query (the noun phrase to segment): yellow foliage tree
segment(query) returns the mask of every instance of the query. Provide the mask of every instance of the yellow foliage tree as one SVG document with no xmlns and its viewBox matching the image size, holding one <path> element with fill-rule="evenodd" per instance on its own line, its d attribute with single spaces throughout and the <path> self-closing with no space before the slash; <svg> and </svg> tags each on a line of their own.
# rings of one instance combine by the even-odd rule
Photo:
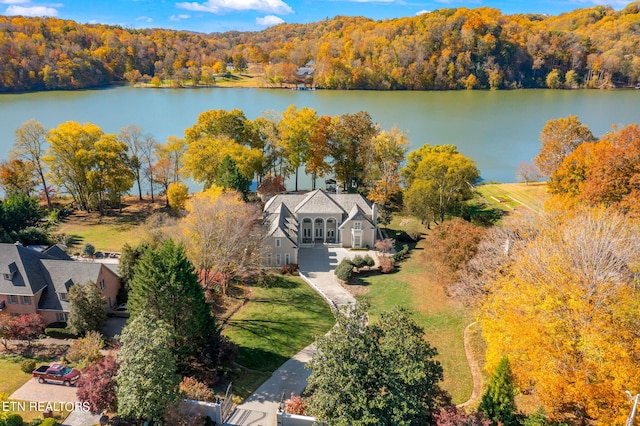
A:
<svg viewBox="0 0 640 426">
<path fill-rule="evenodd" d="M 502 273 L 487 286 L 488 294 L 477 313 L 487 345 L 487 370 L 492 371 L 505 355 L 511 360 L 515 380 L 522 389 L 534 390 L 552 417 L 559 418 L 568 415 L 579 425 L 594 423 L 600 425 L 622 424 L 629 407 L 623 392 L 627 389 L 638 392 L 637 372 L 640 360 L 640 341 L 637 337 L 640 326 L 640 302 L 635 275 L 640 261 L 640 241 L 637 237 L 639 229 L 637 222 L 611 211 L 600 209 L 578 211 L 559 217 L 547 217 L 541 220 L 531 238 L 514 246 L 506 263 L 501 266 Z"/>
<path fill-rule="evenodd" d="M 184 183 L 178 182 L 173 182 L 168 186 L 167 193 L 167 200 L 169 205 L 173 210 L 178 211 L 184 210 L 185 208 L 188 197 L 188 187 Z"/>
</svg>

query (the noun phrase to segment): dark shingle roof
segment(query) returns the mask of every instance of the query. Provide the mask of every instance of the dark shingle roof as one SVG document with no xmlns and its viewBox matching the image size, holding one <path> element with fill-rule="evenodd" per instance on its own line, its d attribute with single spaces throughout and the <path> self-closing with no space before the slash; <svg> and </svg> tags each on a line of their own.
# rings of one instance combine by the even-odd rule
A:
<svg viewBox="0 0 640 426">
<path fill-rule="evenodd" d="M 52 259 L 46 255 L 16 244 L 4 243 L 0 243 L 0 270 L 5 271 L 11 274 L 11 279 L 9 280 L 0 277 L 0 294 L 8 294 L 32 296 L 43 290 L 50 283 L 48 275 L 41 262 L 42 259 Z"/>
<path fill-rule="evenodd" d="M 88 262 L 82 262 L 59 260 L 42 260 L 43 265 L 49 274 L 52 285 L 48 287 L 41 297 L 39 304 L 38 309 L 51 310 L 60 310 L 69 311 L 69 306 L 68 302 L 59 300 L 59 293 L 68 293 L 69 289 L 72 285 L 79 284 L 83 285 L 90 281 L 97 283 L 102 265 L 98 263 Z"/>
</svg>

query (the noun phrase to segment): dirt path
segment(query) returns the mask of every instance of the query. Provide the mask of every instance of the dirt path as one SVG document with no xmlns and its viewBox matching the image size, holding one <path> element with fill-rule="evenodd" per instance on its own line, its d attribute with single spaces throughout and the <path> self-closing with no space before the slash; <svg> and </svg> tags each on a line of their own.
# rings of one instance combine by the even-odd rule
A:
<svg viewBox="0 0 640 426">
<path fill-rule="evenodd" d="M 465 351 L 473 379 L 473 389 L 471 397 L 465 402 L 457 406 L 460 408 L 474 404 L 480 397 L 482 392 L 482 376 L 479 364 L 474 356 L 471 346 L 469 335 L 469 331 L 471 327 L 477 324 L 477 322 L 473 322 L 466 327 L 464 331 L 464 343 Z"/>
</svg>

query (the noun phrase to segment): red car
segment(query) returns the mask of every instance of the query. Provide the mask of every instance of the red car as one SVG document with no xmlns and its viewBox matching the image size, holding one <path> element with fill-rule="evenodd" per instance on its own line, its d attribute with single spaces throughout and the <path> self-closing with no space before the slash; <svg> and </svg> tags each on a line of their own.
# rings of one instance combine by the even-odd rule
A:
<svg viewBox="0 0 640 426">
<path fill-rule="evenodd" d="M 52 364 L 51 366 L 45 365 L 39 367 L 32 372 L 33 377 L 37 377 L 40 384 L 41 383 L 53 383 L 62 384 L 66 386 L 75 386 L 80 376 L 80 371 L 74 368 L 69 367 L 62 364 Z"/>
</svg>

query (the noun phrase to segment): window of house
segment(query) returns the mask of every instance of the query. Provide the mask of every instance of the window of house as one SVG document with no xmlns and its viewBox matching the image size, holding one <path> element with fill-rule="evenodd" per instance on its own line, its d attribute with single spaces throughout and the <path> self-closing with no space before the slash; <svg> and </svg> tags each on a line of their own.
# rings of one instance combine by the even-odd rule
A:
<svg viewBox="0 0 640 426">
<path fill-rule="evenodd" d="M 60 322 L 67 322 L 68 318 L 68 314 L 63 312 L 58 312 L 57 315 L 57 321 Z"/>
<path fill-rule="evenodd" d="M 100 285 L 100 289 L 103 290 L 106 288 L 106 284 L 104 279 L 102 279 L 99 284 Z"/>
<path fill-rule="evenodd" d="M 17 304 L 18 302 L 17 296 L 15 295 L 8 295 L 8 300 L 10 304 Z"/>
<path fill-rule="evenodd" d="M 7 280 L 11 280 L 13 276 L 13 274 L 9 273 L 10 274 L 4 273 L 3 276 L 4 279 Z"/>
<path fill-rule="evenodd" d="M 21 303 L 26 305 L 30 305 L 31 304 L 31 300 L 30 297 L 26 296 L 21 296 Z"/>
<path fill-rule="evenodd" d="M 276 238 L 275 241 L 275 246 L 277 247 L 281 247 L 281 240 L 280 238 Z"/>
<path fill-rule="evenodd" d="M 353 225 L 353 228 L 357 230 L 363 229 L 362 228 L 362 223 L 359 221 L 355 221 Z"/>
<path fill-rule="evenodd" d="M 281 266 L 281 255 L 280 253 L 276 253 L 276 266 Z"/>
<path fill-rule="evenodd" d="M 285 264 L 288 265 L 290 264 L 290 254 L 288 253 L 286 253 L 284 258 L 285 260 Z"/>
<path fill-rule="evenodd" d="M 67 301 L 67 293 L 59 293 L 59 297 L 61 301 Z"/>
<path fill-rule="evenodd" d="M 267 257 L 267 266 L 272 266 L 272 258 L 271 254 L 268 254 Z"/>
</svg>

